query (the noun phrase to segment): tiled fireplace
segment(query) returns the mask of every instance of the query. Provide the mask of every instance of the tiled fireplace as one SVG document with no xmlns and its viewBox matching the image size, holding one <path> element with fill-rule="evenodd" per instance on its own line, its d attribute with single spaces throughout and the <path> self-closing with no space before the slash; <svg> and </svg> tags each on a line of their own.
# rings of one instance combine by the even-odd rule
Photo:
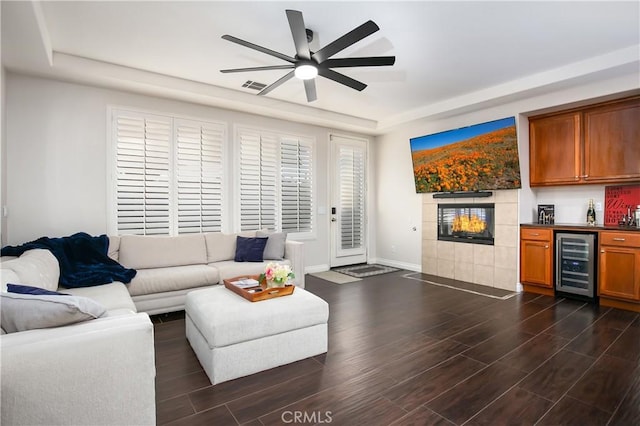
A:
<svg viewBox="0 0 640 426">
<path fill-rule="evenodd" d="M 443 199 L 434 199 L 432 194 L 423 194 L 422 272 L 433 275 L 514 291 L 519 280 L 517 276 L 518 252 L 518 190 L 495 190 L 490 198 L 457 198 L 447 199 L 447 204 L 442 204 Z M 452 224 L 443 230 L 438 223 L 439 216 L 438 205 L 443 206 L 454 206 L 447 215 Z M 458 222 L 464 222 L 472 227 L 465 230 L 453 225 L 453 221 L 458 215 Z M 494 206 L 493 212 L 482 212 L 472 209 L 482 206 Z M 477 236 L 484 240 L 479 244 L 469 244 L 470 237 Z M 439 238 L 439 233 L 450 233 L 450 238 Z M 491 226 L 493 226 L 492 238 L 493 244 L 489 243 Z M 490 223 L 481 224 L 483 220 Z"/>
</svg>

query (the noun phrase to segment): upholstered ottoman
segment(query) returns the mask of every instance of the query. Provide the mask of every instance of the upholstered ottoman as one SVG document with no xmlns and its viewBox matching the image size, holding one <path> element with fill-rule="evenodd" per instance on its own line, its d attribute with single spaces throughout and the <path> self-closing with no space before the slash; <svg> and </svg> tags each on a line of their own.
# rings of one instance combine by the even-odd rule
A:
<svg viewBox="0 0 640 426">
<path fill-rule="evenodd" d="M 221 285 L 213 288 L 193 291 L 187 294 L 185 306 L 186 316 L 186 336 L 212 384 L 216 384 L 286 364 L 326 352 L 328 336 L 327 324 L 329 312 L 328 305 L 324 300 L 301 288 L 296 288 L 292 295 L 256 302 L 250 302 Z"/>
</svg>

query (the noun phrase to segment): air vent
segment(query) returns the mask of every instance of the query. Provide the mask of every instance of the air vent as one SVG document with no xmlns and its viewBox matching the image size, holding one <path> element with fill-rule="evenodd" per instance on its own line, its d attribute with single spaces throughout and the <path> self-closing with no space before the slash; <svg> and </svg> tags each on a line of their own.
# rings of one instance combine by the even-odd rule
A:
<svg viewBox="0 0 640 426">
<path fill-rule="evenodd" d="M 261 83 L 249 80 L 247 80 L 242 86 L 242 87 L 260 91 L 266 87 L 266 84 Z"/>
</svg>

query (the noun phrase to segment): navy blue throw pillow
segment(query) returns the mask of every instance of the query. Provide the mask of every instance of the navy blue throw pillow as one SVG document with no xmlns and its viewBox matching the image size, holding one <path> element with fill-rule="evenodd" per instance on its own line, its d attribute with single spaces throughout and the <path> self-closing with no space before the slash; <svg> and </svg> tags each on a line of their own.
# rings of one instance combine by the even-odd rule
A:
<svg viewBox="0 0 640 426">
<path fill-rule="evenodd" d="M 262 262 L 264 250 L 268 241 L 268 237 L 263 238 L 257 237 L 245 237 L 237 236 L 235 259 L 236 262 Z"/>
<path fill-rule="evenodd" d="M 25 294 L 36 295 L 68 295 L 66 294 L 48 290 L 36 287 L 7 283 L 7 291 L 11 293 Z"/>
</svg>

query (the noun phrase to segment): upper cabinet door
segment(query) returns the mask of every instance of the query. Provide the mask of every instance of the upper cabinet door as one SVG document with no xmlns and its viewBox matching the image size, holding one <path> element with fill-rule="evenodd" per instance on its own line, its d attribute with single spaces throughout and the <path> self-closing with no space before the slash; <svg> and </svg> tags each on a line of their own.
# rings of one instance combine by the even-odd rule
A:
<svg viewBox="0 0 640 426">
<path fill-rule="evenodd" d="M 535 186 L 579 183 L 581 172 L 582 157 L 581 150 L 581 115 L 578 111 L 530 119 L 530 185 Z"/>
<path fill-rule="evenodd" d="M 640 180 L 640 97 L 628 101 L 609 104 L 584 110 L 584 153 L 585 157 L 584 170 L 584 179 L 588 182 L 612 182 L 635 181 Z"/>
</svg>

